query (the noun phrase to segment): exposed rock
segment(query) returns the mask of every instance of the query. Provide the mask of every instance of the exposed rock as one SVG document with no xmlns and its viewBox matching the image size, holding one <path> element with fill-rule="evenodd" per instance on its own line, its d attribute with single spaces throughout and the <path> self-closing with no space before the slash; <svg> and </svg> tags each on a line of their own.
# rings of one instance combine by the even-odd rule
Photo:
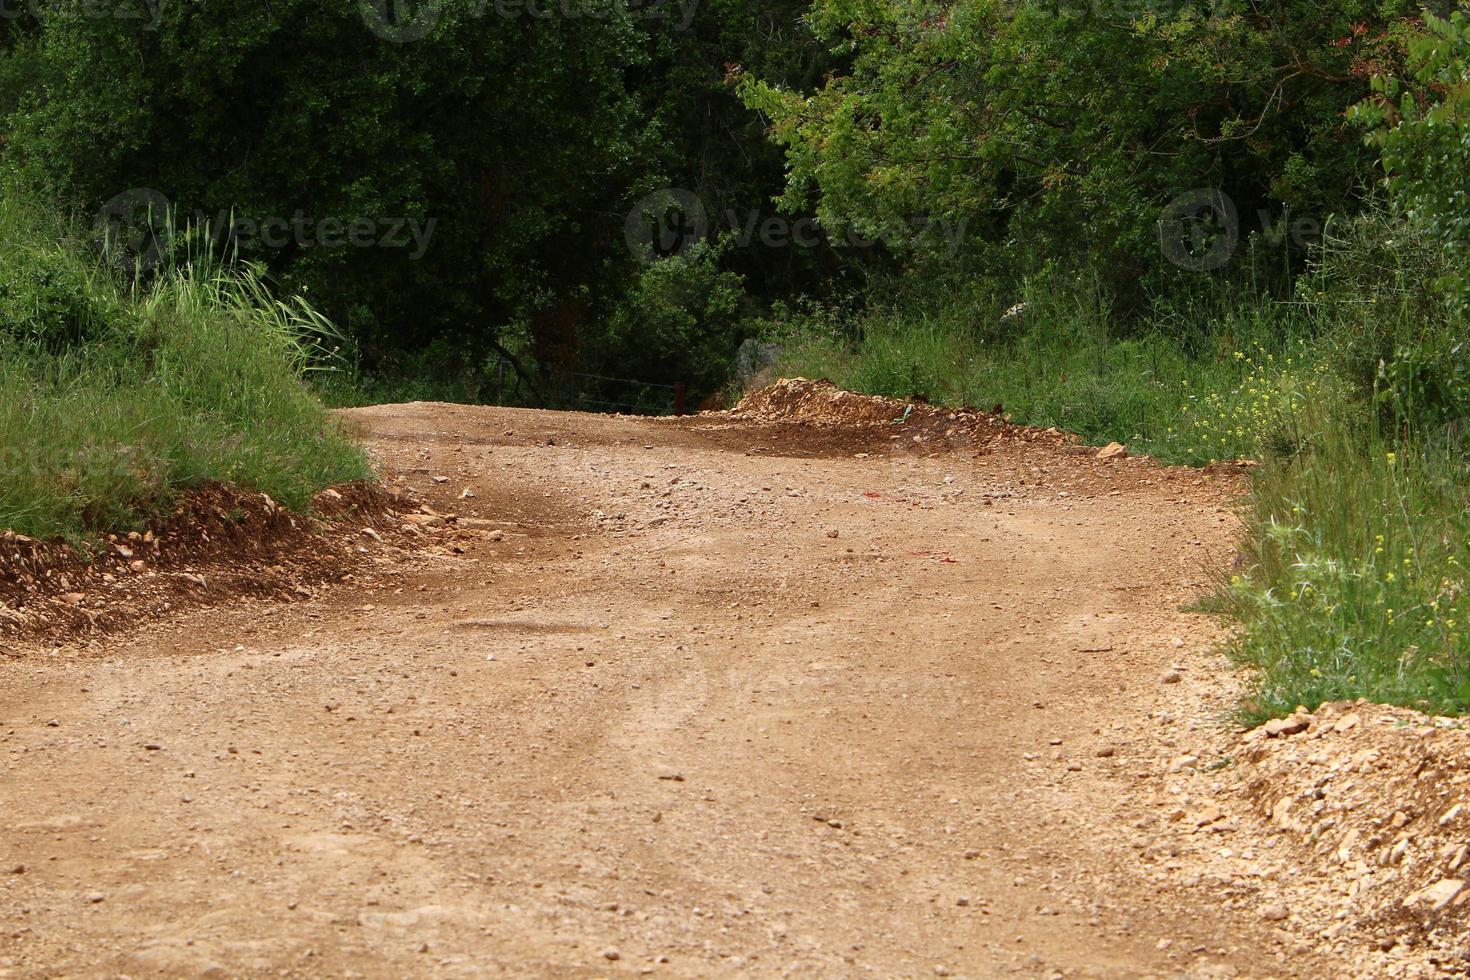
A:
<svg viewBox="0 0 1470 980">
<path fill-rule="evenodd" d="M 1262 728 L 1267 737 L 1272 738 L 1293 735 L 1305 731 L 1311 721 L 1307 716 L 1293 715 L 1286 718 L 1273 719 L 1265 723 Z"/>
<path fill-rule="evenodd" d="M 1444 878 L 1405 899 L 1405 905 L 1428 905 L 1431 911 L 1440 911 L 1458 897 L 1465 886 L 1464 880 Z"/>
</svg>

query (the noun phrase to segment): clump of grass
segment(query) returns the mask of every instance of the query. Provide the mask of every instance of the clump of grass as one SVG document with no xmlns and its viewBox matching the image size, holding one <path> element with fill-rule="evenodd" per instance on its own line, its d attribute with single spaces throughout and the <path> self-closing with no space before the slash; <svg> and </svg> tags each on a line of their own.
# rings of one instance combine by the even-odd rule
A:
<svg viewBox="0 0 1470 980">
<path fill-rule="evenodd" d="M 1470 712 L 1470 598 L 1465 589 L 1466 568 L 1470 566 L 1470 477 L 1464 456 L 1439 445 L 1383 436 L 1374 427 L 1330 421 L 1309 449 L 1299 457 L 1269 462 L 1255 478 L 1250 503 L 1252 568 L 1232 578 L 1224 593 L 1227 608 L 1245 624 L 1233 652 L 1259 670 L 1257 690 L 1246 713 L 1257 718 L 1290 711 L 1295 705 L 1361 697 L 1443 713 Z"/>
<path fill-rule="evenodd" d="M 1386 215 L 1351 223 L 1329 239 L 1317 269 L 1297 287 L 1315 317 L 1314 347 L 1333 373 L 1304 399 L 1294 451 L 1269 454 L 1253 481 L 1249 512 L 1251 567 L 1223 590 L 1225 604 L 1244 624 L 1233 651 L 1259 670 L 1257 691 L 1244 712 L 1256 718 L 1330 700 L 1362 697 L 1437 712 L 1470 713 L 1470 642 L 1464 568 L 1470 561 L 1470 454 L 1465 422 L 1470 415 L 1470 374 L 1461 355 L 1464 332 L 1449 303 L 1428 286 L 1445 257 L 1413 227 Z"/>
<path fill-rule="evenodd" d="M 1198 393 L 1190 390 L 1182 407 L 1179 422 L 1166 428 L 1165 441 L 1171 445 L 1171 454 L 1192 462 L 1211 459 L 1280 458 L 1298 454 L 1314 437 L 1313 422 L 1319 406 L 1342 400 L 1344 384 L 1331 372 L 1325 357 L 1302 342 L 1275 352 L 1257 343 L 1250 352 L 1235 350 L 1232 355 L 1244 372 L 1237 382 Z"/>
<path fill-rule="evenodd" d="M 8 284 L 0 298 L 0 526 L 33 536 L 80 538 L 90 533 L 134 526 L 182 488 L 211 479 L 260 490 L 299 508 L 322 486 L 370 475 L 364 455 L 341 431 L 303 382 L 303 376 L 333 335 L 329 324 L 302 301 L 275 299 L 255 269 L 223 266 L 197 255 L 185 257 L 144 281 L 130 281 L 103 263 L 86 241 L 12 200 L 0 201 L 0 277 Z"/>
</svg>

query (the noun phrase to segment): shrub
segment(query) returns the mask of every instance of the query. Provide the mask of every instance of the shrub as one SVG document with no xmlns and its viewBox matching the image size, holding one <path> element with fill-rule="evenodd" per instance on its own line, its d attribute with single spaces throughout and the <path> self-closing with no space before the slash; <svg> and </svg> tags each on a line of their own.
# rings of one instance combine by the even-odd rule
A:
<svg viewBox="0 0 1470 980">
<path fill-rule="evenodd" d="M 1388 187 L 1405 213 L 1433 236 L 1450 262 L 1437 282 L 1460 313 L 1470 312 L 1470 201 L 1464 190 L 1465 173 L 1470 172 L 1470 22 L 1462 11 L 1446 19 L 1425 13 L 1424 32 L 1410 42 L 1410 83 L 1393 76 L 1379 76 L 1372 81 L 1376 97 L 1359 104 L 1354 112 L 1360 121 L 1376 127 L 1369 140 L 1380 149 Z"/>
<path fill-rule="evenodd" d="M 717 391 L 724 385 L 748 314 L 743 278 L 719 267 L 726 246 L 699 241 L 683 253 L 649 263 L 610 316 L 608 332 L 591 361 L 616 374 L 618 364 L 636 365 L 643 379 L 661 383 L 686 382 L 690 391 L 702 395 Z"/>
</svg>

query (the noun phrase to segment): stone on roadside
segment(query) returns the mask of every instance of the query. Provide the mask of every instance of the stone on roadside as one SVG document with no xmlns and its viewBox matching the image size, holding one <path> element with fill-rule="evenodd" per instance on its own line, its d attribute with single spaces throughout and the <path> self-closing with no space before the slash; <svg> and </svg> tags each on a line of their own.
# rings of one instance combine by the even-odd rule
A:
<svg viewBox="0 0 1470 980">
<path fill-rule="evenodd" d="M 1309 724 L 1309 718 L 1302 715 L 1293 715 L 1286 718 L 1273 719 L 1265 723 L 1263 728 L 1267 737 L 1274 738 L 1296 734 L 1306 730 Z"/>
<path fill-rule="evenodd" d="M 1405 899 L 1405 904 L 1428 904 L 1431 911 L 1439 911 L 1457 898 L 1465 886 L 1465 881 L 1458 879 L 1445 878 L 1440 880 Z"/>
</svg>

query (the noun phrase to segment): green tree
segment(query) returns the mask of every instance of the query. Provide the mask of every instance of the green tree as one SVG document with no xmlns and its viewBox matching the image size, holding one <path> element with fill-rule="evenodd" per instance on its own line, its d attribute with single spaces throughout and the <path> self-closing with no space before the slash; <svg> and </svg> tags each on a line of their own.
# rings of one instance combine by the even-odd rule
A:
<svg viewBox="0 0 1470 980">
<path fill-rule="evenodd" d="M 1107 270 L 1114 292 L 1125 295 L 1164 266 L 1157 238 L 1161 208 L 1192 188 L 1219 188 L 1231 195 L 1245 221 L 1283 209 L 1323 218 L 1356 202 L 1372 157 L 1348 129 L 1342 112 L 1366 92 L 1375 67 L 1396 63 L 1408 2 L 1287 0 L 1273 7 L 1223 0 L 1208 6 L 1072 0 L 898 0 L 819 0 L 809 18 L 842 67 L 809 92 L 748 75 L 740 88 L 748 103 L 770 117 L 773 137 L 786 148 L 789 175 L 785 201 L 796 208 L 811 200 L 828 228 L 854 227 L 864 235 L 899 234 L 917 220 L 968 220 L 989 262 L 1079 259 Z"/>
<path fill-rule="evenodd" d="M 243 257 L 262 260 L 290 287 L 301 289 L 352 330 L 369 353 L 459 336 L 471 351 L 521 342 L 543 312 L 573 303 L 586 307 L 632 264 L 613 248 L 622 227 L 616 209 L 648 159 L 646 124 L 625 76 L 647 58 L 646 36 L 623 5 L 557 5 L 554 17 L 506 16 L 479 0 L 445 0 L 430 7 L 427 34 L 397 43 L 375 33 L 371 5 L 352 0 L 215 0 L 209 3 L 160 5 L 160 23 L 77 16 L 49 17 L 27 48 L 30 76 L 9 119 L 5 163 L 11 180 L 43 188 L 86 213 L 128 188 L 153 187 L 173 201 L 180 221 L 199 215 L 248 231 L 273 220 L 291 226 L 279 248 L 267 245 L 264 234 L 233 236 Z M 334 239 L 364 220 L 363 246 L 323 246 L 322 221 Z M 433 229 L 425 249 L 399 221 Z"/>
<path fill-rule="evenodd" d="M 1356 118 L 1374 128 L 1368 140 L 1380 150 L 1388 187 L 1406 216 L 1436 238 L 1445 250 L 1452 270 L 1438 282 L 1461 317 L 1470 312 L 1470 20 L 1458 11 L 1446 20 L 1426 13 L 1423 34 L 1410 41 L 1410 81 L 1385 75 L 1373 79 L 1374 96 L 1356 107 Z"/>
</svg>

